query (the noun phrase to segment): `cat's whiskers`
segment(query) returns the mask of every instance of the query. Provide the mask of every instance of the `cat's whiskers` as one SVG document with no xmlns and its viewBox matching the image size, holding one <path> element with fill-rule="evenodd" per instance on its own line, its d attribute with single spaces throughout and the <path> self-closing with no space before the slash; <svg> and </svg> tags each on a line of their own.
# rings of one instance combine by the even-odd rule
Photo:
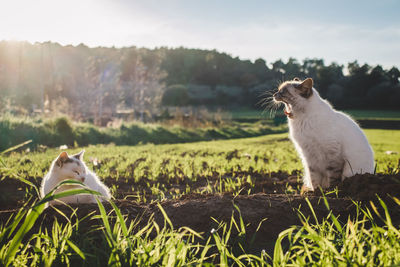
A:
<svg viewBox="0 0 400 267">
<path fill-rule="evenodd" d="M 272 97 L 273 93 L 271 90 L 267 90 L 269 91 L 266 91 L 260 94 L 258 97 L 261 98 L 260 101 L 257 102 L 256 105 L 261 105 L 261 106 L 265 105 L 265 102 L 268 102 L 270 97 Z"/>
<path fill-rule="evenodd" d="M 269 111 L 269 117 L 272 118 L 276 115 L 277 110 L 281 105 L 283 103 L 277 102 L 275 101 L 273 96 L 276 91 L 269 90 L 271 91 L 264 92 L 265 97 L 261 100 L 262 102 L 261 106 L 265 107 L 264 108 L 263 112 Z"/>
<path fill-rule="evenodd" d="M 277 102 L 272 99 L 273 100 L 269 102 L 269 106 L 270 116 L 271 118 L 275 117 L 276 113 L 278 109 L 281 105 L 282 103 Z"/>
</svg>

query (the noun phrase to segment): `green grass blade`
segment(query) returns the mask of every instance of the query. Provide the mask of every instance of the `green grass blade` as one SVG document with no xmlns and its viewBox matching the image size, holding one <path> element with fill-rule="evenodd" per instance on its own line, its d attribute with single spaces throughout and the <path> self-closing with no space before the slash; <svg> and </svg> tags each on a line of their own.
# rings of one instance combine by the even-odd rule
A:
<svg viewBox="0 0 400 267">
<path fill-rule="evenodd" d="M 73 241 L 67 240 L 66 241 L 71 248 L 84 260 L 86 259 L 84 253 L 73 243 L 71 242 Z"/>
<path fill-rule="evenodd" d="M 116 214 L 120 224 L 122 231 L 123 234 L 127 241 L 131 244 L 131 239 L 129 238 L 129 234 L 128 230 L 126 226 L 126 223 L 119 209 L 115 204 L 114 202 L 110 200 L 109 202 L 112 206 Z"/>
<path fill-rule="evenodd" d="M 101 218 L 103 222 L 105 229 L 105 231 L 108 237 L 109 241 L 113 244 L 114 244 L 113 236 L 112 233 L 111 228 L 109 223 L 107 214 L 105 210 L 104 206 L 99 199 L 96 199 L 99 209 Z"/>
<path fill-rule="evenodd" d="M 23 223 L 16 233 L 12 240 L 8 249 L 5 257 L 6 265 L 7 266 L 12 263 L 13 260 L 16 254 L 24 236 L 32 227 L 41 213 L 42 213 L 45 208 L 45 203 L 40 204 L 42 205 L 36 205 L 30 210 L 28 212 Z"/>
<path fill-rule="evenodd" d="M 168 224 L 171 228 L 172 229 L 173 229 L 173 225 L 171 221 L 165 211 L 162 207 L 160 203 L 157 203 L 157 205 L 164 217 L 164 219 Z"/>
<path fill-rule="evenodd" d="M 20 144 L 16 145 L 1 152 L 0 153 L 1 154 L 5 154 L 12 151 L 19 149 L 19 148 L 28 144 L 32 142 L 32 140 L 27 140 L 29 141 L 26 141 Z"/>
</svg>

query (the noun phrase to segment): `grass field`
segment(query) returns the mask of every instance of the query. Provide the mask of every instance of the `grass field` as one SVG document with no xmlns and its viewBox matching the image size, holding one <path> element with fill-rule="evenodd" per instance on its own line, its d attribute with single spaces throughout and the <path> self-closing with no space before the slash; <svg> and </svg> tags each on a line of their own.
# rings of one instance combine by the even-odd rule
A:
<svg viewBox="0 0 400 267">
<path fill-rule="evenodd" d="M 46 213 L 37 198 L 34 185 L 39 185 L 52 160 L 61 152 L 57 149 L 51 148 L 33 152 L 13 152 L 1 156 L 0 178 L 2 183 L 0 205 L 3 210 L 29 205 L 21 210 L 20 215 L 12 211 L 13 220 L 7 220 L 10 213 L 0 213 L 0 262 L 4 265 L 10 264 L 17 265 L 31 264 L 36 265 L 56 264 L 67 265 L 141 265 L 174 266 L 205 264 L 228 266 L 303 264 L 314 262 L 319 265 L 330 263 L 334 265 L 387 265 L 400 263 L 399 227 L 387 219 L 385 206 L 375 209 L 369 210 L 360 204 L 356 218 L 349 222 L 346 217 L 336 218 L 333 213 L 327 216 L 319 216 L 318 203 L 323 202 L 319 197 L 310 196 L 309 200 L 298 195 L 301 187 L 301 164 L 286 133 L 251 138 L 178 144 L 122 146 L 110 145 L 85 146 L 85 161 L 111 189 L 118 205 L 105 210 L 100 206 L 100 213 L 80 216 L 75 212 L 69 213 L 62 209 L 54 213 L 55 221 L 41 221 L 42 226 L 34 228 L 34 213 Z M 283 212 L 302 217 L 296 213 L 296 198 L 303 207 L 309 204 L 316 209 L 316 218 L 304 217 L 302 226 L 290 227 L 272 241 L 273 253 L 263 244 L 254 249 L 249 246 L 248 213 L 258 207 L 248 206 L 245 210 L 243 203 L 255 198 L 265 198 L 273 204 L 275 200 L 274 193 L 285 195 L 293 207 Z M 172 223 L 190 212 L 174 216 L 170 211 L 198 200 L 203 201 L 218 195 L 226 195 L 228 204 L 235 201 L 242 206 L 241 215 L 216 222 L 211 232 L 172 227 Z M 378 173 L 397 175 L 399 171 L 400 147 L 400 130 L 364 130 L 374 150 Z M 140 219 L 128 220 L 130 212 L 119 215 L 120 210 L 133 203 L 146 211 L 162 210 L 165 225 L 150 216 L 147 221 L 139 223 Z M 17 227 L 19 220 L 33 222 L 25 228 Z M 333 209 L 350 204 L 343 198 Z M 267 231 L 276 218 L 267 216 Z M 71 154 L 81 151 L 81 147 L 67 150 Z M 211 218 L 205 216 L 203 225 L 210 225 Z M 374 221 L 380 216 L 384 219 L 383 225 Z M 65 217 L 69 218 L 65 224 L 60 221 Z M 215 199 L 209 205 L 218 205 Z M 161 203 L 166 212 L 156 203 Z M 27 213 L 30 207 L 35 212 Z M 92 228 L 83 228 L 87 223 Z M 27 232 L 33 226 L 33 233 Z M 26 183 L 18 182 L 22 178 Z"/>
<path fill-rule="evenodd" d="M 52 118 L 40 117 L 18 117 L 7 114 L 0 116 L 0 151 L 29 140 L 33 140 L 29 145 L 32 150 L 39 145 L 54 147 L 62 145 L 75 146 L 82 146 L 113 143 L 117 145 L 132 145 L 152 143 L 157 144 L 165 144 L 217 140 L 252 137 L 275 133 L 281 133 L 287 131 L 286 119 L 281 110 L 273 113 L 247 109 L 230 111 L 231 120 L 223 120 L 218 123 L 211 121 L 206 121 L 195 127 L 185 127 L 174 122 L 147 124 L 136 122 L 119 122 L 110 127 L 99 127 L 92 124 L 74 122 L 65 117 Z M 369 128 L 386 129 L 399 129 L 400 111 L 377 111 L 353 110 L 348 112 L 360 121 L 365 120 L 362 125 Z"/>
<path fill-rule="evenodd" d="M 109 177 L 117 180 L 121 178 L 139 181 L 143 179 L 156 181 L 161 176 L 165 179 L 187 179 L 195 181 L 196 177 L 203 177 L 215 172 L 221 175 L 229 172 L 254 170 L 253 172 L 267 173 L 280 171 L 289 173 L 302 169 L 301 164 L 287 133 L 281 133 L 252 138 L 177 144 L 154 145 L 154 144 L 131 146 L 99 145 L 80 148 L 73 148 L 67 151 L 72 154 L 85 149 L 85 158 L 89 167 L 94 168 L 100 177 Z M 373 148 L 377 165 L 377 172 L 388 172 L 388 166 L 396 166 L 400 157 L 400 130 L 381 130 L 369 129 L 364 131 Z M 39 178 L 43 177 L 53 159 L 61 152 L 57 149 L 46 149 L 45 152 L 12 153 L 3 159 L 6 164 L 25 174 L 22 178 Z"/>
<path fill-rule="evenodd" d="M 372 119 L 377 120 L 400 120 L 400 110 L 344 110 L 344 112 L 350 115 L 357 120 L 363 120 L 367 119 L 372 120 Z M 233 120 L 238 119 L 271 119 L 270 112 L 269 110 L 261 111 L 262 110 L 242 109 L 240 110 L 235 110 L 230 112 L 231 116 Z M 283 113 L 280 109 L 276 114 L 283 115 Z"/>
<path fill-rule="evenodd" d="M 400 111 L 388 110 L 347 110 L 346 113 L 350 114 L 353 118 L 358 119 L 368 119 L 387 120 L 400 120 Z"/>
<path fill-rule="evenodd" d="M 47 118 L 37 117 L 19 117 L 8 115 L 0 115 L 0 150 L 4 150 L 8 148 L 19 144 L 28 140 L 33 140 L 29 147 L 33 149 L 40 145 L 51 147 L 64 145 L 73 146 L 82 146 L 113 143 L 117 145 L 133 145 L 150 143 L 157 144 L 165 144 L 240 138 L 251 137 L 274 133 L 285 132 L 286 125 L 275 126 L 271 123 L 258 121 L 251 123 L 227 122 L 221 124 L 215 125 L 212 121 L 208 121 L 206 125 L 195 127 L 187 127 L 177 124 L 168 125 L 160 123 L 148 124 L 137 122 L 119 122 L 110 127 L 99 127 L 92 124 L 75 122 L 66 117 Z"/>
</svg>

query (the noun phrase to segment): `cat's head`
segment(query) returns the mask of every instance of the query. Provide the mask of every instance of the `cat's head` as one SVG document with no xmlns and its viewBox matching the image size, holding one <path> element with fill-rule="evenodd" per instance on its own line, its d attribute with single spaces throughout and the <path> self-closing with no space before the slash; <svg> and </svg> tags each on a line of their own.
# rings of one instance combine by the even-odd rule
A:
<svg viewBox="0 0 400 267">
<path fill-rule="evenodd" d="M 61 152 L 53 164 L 52 170 L 60 180 L 64 180 L 71 179 L 79 181 L 84 183 L 86 176 L 86 168 L 83 159 L 84 150 L 75 155 L 69 156 L 67 152 Z"/>
<path fill-rule="evenodd" d="M 304 106 L 307 105 L 308 101 L 313 95 L 313 81 L 310 77 L 302 81 L 296 77 L 293 81 L 287 81 L 281 84 L 278 88 L 278 90 L 273 96 L 275 102 L 283 102 L 285 105 L 285 113 L 289 118 L 293 118 L 293 109 L 303 109 Z"/>
</svg>

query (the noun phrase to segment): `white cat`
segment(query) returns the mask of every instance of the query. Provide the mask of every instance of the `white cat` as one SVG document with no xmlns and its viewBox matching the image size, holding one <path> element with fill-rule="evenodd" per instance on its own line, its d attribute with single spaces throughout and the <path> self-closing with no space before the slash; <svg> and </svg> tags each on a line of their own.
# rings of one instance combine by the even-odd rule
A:
<svg viewBox="0 0 400 267">
<path fill-rule="evenodd" d="M 335 111 L 326 100 L 321 99 L 318 93 L 313 87 L 313 81 L 310 77 L 303 81 L 296 78 L 292 81 L 287 81 L 280 85 L 277 92 L 274 95 L 274 102 L 283 102 L 285 106 L 284 112 L 288 118 L 290 137 L 302 159 L 305 174 L 304 179 L 304 185 L 309 189 L 314 190 L 319 186 L 323 188 L 329 187 L 348 177 L 350 177 L 358 173 L 374 173 L 374 157 L 373 152 L 364 134 L 358 125 L 347 115 L 341 112 Z"/>
<path fill-rule="evenodd" d="M 103 197 L 99 198 L 102 200 L 112 198 L 108 188 L 101 182 L 94 172 L 90 171 L 83 161 L 83 157 L 84 151 L 83 151 L 70 157 L 66 152 L 62 152 L 52 163 L 49 171 L 42 180 L 40 191 L 42 198 L 53 189 L 59 183 L 64 180 L 72 179 L 84 183 L 87 187 L 100 193 Z M 51 205 L 56 204 L 61 204 L 61 202 L 76 204 L 81 203 L 96 203 L 95 197 L 93 195 L 85 194 L 75 195 L 61 198 L 50 202 Z M 56 190 L 55 194 L 70 189 L 82 188 L 78 185 L 64 185 Z"/>
</svg>

